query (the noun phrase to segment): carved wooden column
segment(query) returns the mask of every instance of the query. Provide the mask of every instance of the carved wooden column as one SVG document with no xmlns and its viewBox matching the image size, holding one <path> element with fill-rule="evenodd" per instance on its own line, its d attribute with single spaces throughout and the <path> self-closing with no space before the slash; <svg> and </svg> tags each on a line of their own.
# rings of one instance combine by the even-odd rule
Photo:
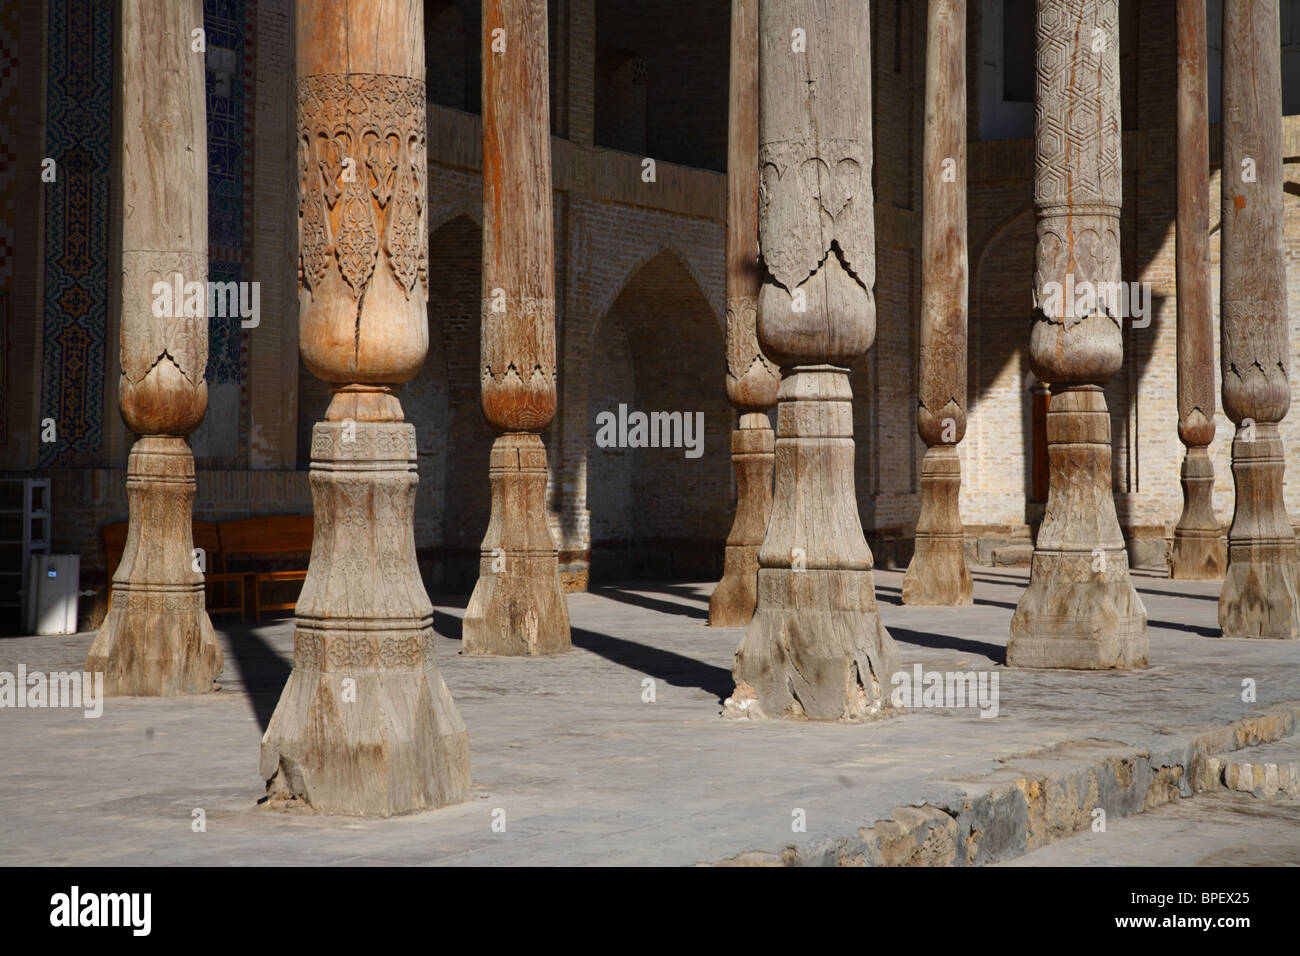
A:
<svg viewBox="0 0 1300 956">
<path fill-rule="evenodd" d="M 1215 436 L 1215 399 L 1214 346 L 1210 289 L 1206 19 L 1205 0 L 1178 0 L 1176 11 L 1178 46 L 1177 155 L 1177 221 L 1176 236 L 1178 435 L 1186 449 L 1181 471 L 1184 506 L 1175 531 L 1169 562 L 1171 578 L 1189 580 L 1222 578 L 1227 561 L 1226 547 L 1213 507 L 1214 468 L 1207 449 Z"/>
<path fill-rule="evenodd" d="M 758 324 L 761 349 L 781 367 L 772 514 L 759 557 L 757 607 L 733 662 L 736 687 L 723 712 L 730 716 L 861 720 L 890 711 L 891 676 L 900 665 L 896 645 L 881 623 L 874 596 L 871 555 L 860 524 L 854 487 L 852 405 L 848 366 L 869 348 L 875 332 L 869 4 L 832 4 L 817 0 L 764 0 L 760 7 L 759 220 L 762 273 Z"/>
<path fill-rule="evenodd" d="M 767 412 L 776 402 L 780 374 L 759 348 L 757 329 L 757 301 L 761 283 L 758 260 L 758 0 L 732 0 L 727 185 L 728 190 L 726 324 L 727 396 L 740 415 L 732 436 L 732 458 L 737 488 L 736 514 L 726 544 L 724 574 L 710 598 L 709 624 L 718 627 L 746 627 L 752 618 L 756 599 L 758 556 L 771 512 L 774 435 Z"/>
<path fill-rule="evenodd" d="M 126 544 L 112 583 L 112 606 L 89 650 L 87 671 L 104 673 L 106 694 L 163 696 L 211 691 L 224 658 L 205 608 L 203 576 L 192 554 L 192 511 L 196 485 L 193 455 L 186 437 L 200 424 L 206 410 L 207 314 L 207 225 L 206 108 L 203 55 L 191 51 L 191 30 L 203 24 L 200 0 L 124 0 L 121 10 L 123 224 L 120 410 L 128 426 L 140 436 L 130 451 L 127 475 L 129 526 Z M 177 275 L 181 280 L 182 299 L 173 297 Z"/>
<path fill-rule="evenodd" d="M 551 422 L 556 408 L 556 352 L 546 4 L 540 0 L 484 0 L 482 16 L 483 241 L 481 333 L 481 404 L 486 419 L 499 432 L 490 455 L 491 519 L 481 546 L 480 574 L 463 620 L 463 651 L 468 654 L 545 655 L 568 651 L 571 645 L 567 608 L 559 576 L 556 548 L 547 520 L 547 456 L 539 432 Z"/>
<path fill-rule="evenodd" d="M 1032 559 L 1030 582 L 1013 615 L 1007 661 L 1014 666 L 1094 669 L 1138 667 L 1147 663 L 1146 611 L 1129 578 L 1127 555 L 1112 496 L 1110 419 L 1101 385 L 1123 365 L 1122 317 L 1113 299 L 1088 303 L 1074 293 L 1082 284 L 1120 282 L 1121 139 L 1117 0 L 1038 0 L 1034 202 L 1037 216 L 1033 320 L 1030 343 L 1031 370 L 1040 380 L 1052 383 L 1047 428 L 1050 477 L 1049 492 Z"/>
<path fill-rule="evenodd" d="M 921 510 L 916 530 L 915 551 L 903 580 L 902 601 L 909 605 L 963 605 L 972 603 L 973 584 L 964 554 L 964 535 L 959 506 L 961 467 L 957 446 L 966 431 L 967 246 L 966 171 L 965 0 L 930 0 L 928 7 L 922 237 L 922 297 L 918 410 L 918 430 L 927 447 L 921 473 Z"/>
<path fill-rule="evenodd" d="M 1224 412 L 1237 425 L 1232 447 L 1235 505 L 1228 543 L 1228 566 L 1219 602 L 1219 623 L 1224 637 L 1300 639 L 1300 601 L 1297 594 L 1297 548 L 1284 497 L 1285 451 L 1278 427 L 1291 402 L 1287 291 L 1283 244 L 1282 119 L 1278 5 L 1225 0 L 1223 27 L 1223 145 L 1221 271 L 1221 375 Z"/>
<path fill-rule="evenodd" d="M 414 427 L 404 423 L 396 388 L 419 370 L 427 350 L 426 116 L 422 0 L 373 0 L 343 5 L 330 0 L 296 0 L 300 175 L 300 347 L 303 361 L 334 393 L 324 420 L 313 427 L 311 481 L 315 519 L 312 557 L 296 611 L 293 669 L 262 741 L 261 769 L 272 806 L 301 801 L 321 811 L 382 816 L 463 801 L 470 791 L 467 732 L 434 661 L 433 611 L 417 567 L 412 526 L 417 483 Z"/>
</svg>

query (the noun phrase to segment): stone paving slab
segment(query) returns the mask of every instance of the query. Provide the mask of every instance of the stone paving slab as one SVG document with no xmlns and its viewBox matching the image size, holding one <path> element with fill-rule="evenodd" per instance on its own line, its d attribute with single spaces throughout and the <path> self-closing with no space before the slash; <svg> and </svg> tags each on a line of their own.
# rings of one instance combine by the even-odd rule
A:
<svg viewBox="0 0 1300 956">
<path fill-rule="evenodd" d="M 901 837 L 895 808 L 960 806 L 977 782 L 1019 758 L 1039 759 L 1054 748 L 1104 746 L 1057 763 L 1074 773 L 1126 754 L 1148 754 L 1148 767 L 1185 754 L 1196 735 L 1215 728 L 1223 737 L 1209 751 L 1248 743 L 1251 731 L 1227 731 L 1271 716 L 1277 734 L 1300 697 L 1300 643 L 1216 638 L 1217 584 L 1134 575 L 1151 619 L 1151 667 L 1139 672 L 1009 671 L 1003 663 L 1011 613 L 1027 576 L 1020 568 L 976 569 L 976 605 L 959 609 L 900 607 L 902 572 L 876 572 L 882 617 L 899 643 L 904 669 L 989 672 L 999 678 L 998 715 L 983 719 L 978 708 L 915 708 L 893 719 L 862 725 L 727 721 L 718 716 L 740 630 L 707 628 L 708 584 L 634 585 L 569 595 L 575 651 L 554 659 L 471 658 L 458 654 L 461 605 L 441 603 L 436 616 L 439 663 L 470 731 L 474 797 L 465 805 L 385 820 L 279 813 L 255 806 L 264 789 L 258 773 L 259 740 L 289 669 L 292 622 L 220 628 L 226 660 L 222 692 L 185 699 L 110 698 L 100 719 L 84 719 L 79 710 L 0 710 L 0 862 L 15 864 L 683 864 L 731 859 L 751 851 L 766 860 L 790 852 L 803 861 L 825 861 L 825 851 L 881 821 L 893 821 L 871 839 L 925 839 L 925 819 Z M 91 634 L 65 637 L 0 639 L 0 671 L 81 669 Z M 206 832 L 192 832 L 195 809 L 206 815 Z M 1256 701 L 1242 702 L 1245 679 L 1254 681 Z M 650 679 L 655 701 L 642 700 Z"/>
</svg>

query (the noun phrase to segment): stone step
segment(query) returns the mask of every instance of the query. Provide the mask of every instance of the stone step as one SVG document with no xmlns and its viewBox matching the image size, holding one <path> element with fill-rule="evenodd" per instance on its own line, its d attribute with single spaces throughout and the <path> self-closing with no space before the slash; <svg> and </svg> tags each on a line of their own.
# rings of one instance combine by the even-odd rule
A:
<svg viewBox="0 0 1300 956">
<path fill-rule="evenodd" d="M 1282 740 L 1211 758 L 1208 769 L 1212 778 L 1229 790 L 1251 794 L 1257 798 L 1300 797 L 1300 739 L 1293 737 Z"/>
</svg>

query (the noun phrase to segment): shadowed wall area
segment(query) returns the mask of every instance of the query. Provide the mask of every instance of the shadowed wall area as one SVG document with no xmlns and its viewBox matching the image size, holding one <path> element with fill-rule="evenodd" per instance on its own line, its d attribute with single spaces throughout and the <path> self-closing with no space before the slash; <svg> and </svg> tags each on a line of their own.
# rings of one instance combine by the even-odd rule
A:
<svg viewBox="0 0 1300 956">
<path fill-rule="evenodd" d="M 588 420 L 588 489 L 592 534 L 592 577 L 598 581 L 635 577 L 708 577 L 720 574 L 723 546 L 730 522 L 732 497 L 729 443 L 732 413 L 720 384 L 725 378 L 722 337 L 717 319 L 694 280 L 673 252 L 665 250 L 641 268 L 619 295 L 595 332 Z M 597 415 L 607 411 L 617 416 L 620 403 L 629 411 L 703 413 L 705 425 L 700 458 L 688 448 L 602 448 L 597 445 Z"/>
</svg>

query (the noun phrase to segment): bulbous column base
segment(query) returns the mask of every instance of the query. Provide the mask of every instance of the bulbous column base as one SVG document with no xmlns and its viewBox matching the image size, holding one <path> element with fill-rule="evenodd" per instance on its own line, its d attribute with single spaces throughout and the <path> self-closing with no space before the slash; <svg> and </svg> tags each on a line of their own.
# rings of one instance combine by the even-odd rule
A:
<svg viewBox="0 0 1300 956">
<path fill-rule="evenodd" d="M 1110 424 L 1103 393 L 1096 385 L 1054 385 L 1047 420 L 1050 472 L 1049 494 L 1032 561 L 1030 582 L 1013 615 L 1006 659 L 1009 666 L 1041 668 L 1102 669 L 1143 667 L 1148 661 L 1147 612 L 1129 578 L 1128 558 L 1114 508 L 1110 472 Z"/>
<path fill-rule="evenodd" d="M 540 436 L 532 433 L 507 433 L 495 438 L 490 457 L 491 519 L 481 546 L 480 573 L 463 619 L 463 653 L 477 655 L 538 656 L 559 654 L 571 649 L 570 623 L 559 573 L 555 542 L 546 521 L 546 451 Z"/>
<path fill-rule="evenodd" d="M 294 667 L 262 741 L 261 766 L 270 806 L 280 808 L 301 804 L 322 812 L 381 817 L 462 802 L 469 798 L 470 772 L 467 731 L 434 661 L 433 611 L 416 564 L 413 528 L 416 448 L 414 426 L 399 423 L 323 422 L 313 428 L 311 480 L 315 518 L 312 559 L 296 611 Z"/>
<path fill-rule="evenodd" d="M 1181 480 L 1184 501 L 1182 513 L 1176 527 L 1168 562 L 1171 578 L 1179 580 L 1222 580 L 1227 564 L 1227 549 L 1218 521 L 1213 513 L 1212 496 L 1214 480 L 1213 465 L 1205 446 L 1192 446 L 1187 449 L 1181 468 Z"/>
<path fill-rule="evenodd" d="M 746 627 L 753 617 L 757 592 L 758 555 L 765 533 L 772 506 L 772 476 L 774 456 L 774 435 L 765 412 L 742 415 L 740 426 L 732 432 L 732 459 L 737 481 L 737 498 L 735 518 L 727 540 L 723 576 L 712 593 L 709 605 L 709 624 L 713 627 Z"/>
<path fill-rule="evenodd" d="M 103 673 L 106 695 L 167 696 L 210 692 L 223 667 L 223 655 L 205 608 L 203 576 L 194 563 L 192 532 L 192 510 L 196 487 L 193 455 L 186 440 L 179 437 L 143 436 L 135 442 L 129 456 L 127 475 L 129 518 L 127 541 L 112 583 L 112 606 L 89 649 L 86 670 Z"/>
<path fill-rule="evenodd" d="M 733 660 L 734 692 L 724 705 L 724 717 L 774 717 L 858 721 L 895 713 L 889 700 L 892 676 L 899 668 L 898 649 L 880 620 L 874 594 L 871 554 L 858 519 L 853 477 L 852 398 L 846 369 L 834 366 L 796 366 L 783 369 L 779 397 L 772 515 L 759 557 L 756 610 Z"/>
<path fill-rule="evenodd" d="M 896 711 L 890 703 L 891 677 L 901 667 L 897 647 L 880 620 L 875 598 L 873 576 L 869 570 L 806 570 L 761 568 L 758 573 L 758 605 L 735 658 L 733 672 L 737 687 L 724 704 L 724 716 L 758 718 L 774 717 L 836 721 L 863 721 L 891 715 Z"/>
<path fill-rule="evenodd" d="M 1222 637 L 1300 640 L 1300 561 L 1297 556 L 1297 545 L 1283 499 L 1284 449 L 1276 424 L 1260 422 L 1248 428 L 1240 427 L 1232 445 L 1232 467 L 1237 498 L 1228 543 L 1228 566 L 1218 606 Z"/>
<path fill-rule="evenodd" d="M 921 477 L 921 512 L 917 524 L 914 554 L 903 579 L 902 598 L 904 605 L 961 606 L 973 603 L 973 581 L 965 558 L 964 532 L 959 509 L 961 466 L 956 447 L 951 445 L 936 445 L 928 447 L 923 461 Z"/>
</svg>

